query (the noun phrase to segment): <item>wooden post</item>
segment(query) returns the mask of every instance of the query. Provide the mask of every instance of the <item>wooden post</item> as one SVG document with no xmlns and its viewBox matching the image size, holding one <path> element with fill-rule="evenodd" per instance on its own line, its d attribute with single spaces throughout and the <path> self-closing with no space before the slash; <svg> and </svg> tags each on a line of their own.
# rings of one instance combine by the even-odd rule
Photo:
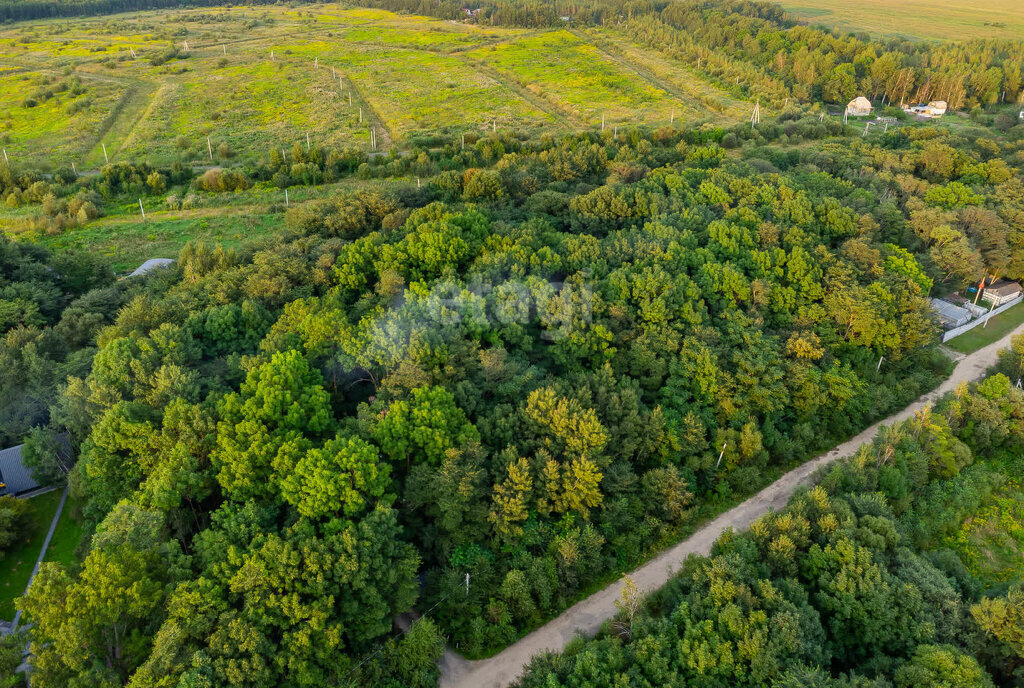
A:
<svg viewBox="0 0 1024 688">
<path fill-rule="evenodd" d="M 107 163 L 109 163 L 109 160 L 105 146 L 105 144 L 101 142 L 101 144 L 103 151 L 106 164 Z"/>
<path fill-rule="evenodd" d="M 142 215 L 142 219 L 145 223 L 146 219 L 145 212 L 141 198 L 139 198 L 138 201 L 140 209 Z"/>
<path fill-rule="evenodd" d="M 209 136 L 207 137 L 208 147 L 208 151 L 211 162 L 213 161 L 212 148 L 212 144 Z"/>
<path fill-rule="evenodd" d="M 605 113 L 602 113 L 601 128 L 602 133 L 605 129 Z"/>
<path fill-rule="evenodd" d="M 351 92 L 350 90 L 348 94 L 348 98 L 349 106 L 351 107 L 353 103 L 352 102 L 352 97 Z"/>
<path fill-rule="evenodd" d="M 670 125 L 674 125 L 674 105 L 671 110 L 670 121 Z"/>
<path fill-rule="evenodd" d="M 318 57 L 316 57 L 315 60 L 314 68 L 317 70 L 319 69 L 318 61 Z"/>
<path fill-rule="evenodd" d="M 272 49 L 270 58 L 272 62 L 275 60 L 274 55 L 274 50 Z"/>
<path fill-rule="evenodd" d="M 77 172 L 77 171 L 74 161 L 72 161 L 72 165 L 73 171 L 77 178 L 78 173 Z"/>
<path fill-rule="evenodd" d="M 496 132 L 496 120 L 492 120 L 492 132 Z"/>
<path fill-rule="evenodd" d="M 306 141 L 307 151 L 311 150 L 310 149 L 310 140 L 308 132 L 306 134 Z"/>
<path fill-rule="evenodd" d="M 222 45 L 222 52 L 225 57 L 226 55 L 226 47 L 223 43 Z"/>
<path fill-rule="evenodd" d="M 286 207 L 289 207 L 290 205 L 289 199 L 288 192 L 287 188 L 284 189 L 285 193 Z"/>
<path fill-rule="evenodd" d="M 361 106 L 359 109 L 359 123 L 361 124 L 363 121 L 363 111 Z"/>
<path fill-rule="evenodd" d="M 9 160 L 6 149 L 5 147 L 3 150 L 4 155 L 5 163 L 9 163 Z"/>
<path fill-rule="evenodd" d="M 465 135 L 464 132 L 461 136 L 461 150 L 465 150 Z M 5 155 L 6 157 L 6 152 Z"/>
<path fill-rule="evenodd" d="M 332 77 L 336 77 L 336 70 L 334 66 L 332 64 Z"/>
<path fill-rule="evenodd" d="M 416 178 L 417 184 L 417 188 L 421 188 L 421 182 L 419 177 Z"/>
</svg>

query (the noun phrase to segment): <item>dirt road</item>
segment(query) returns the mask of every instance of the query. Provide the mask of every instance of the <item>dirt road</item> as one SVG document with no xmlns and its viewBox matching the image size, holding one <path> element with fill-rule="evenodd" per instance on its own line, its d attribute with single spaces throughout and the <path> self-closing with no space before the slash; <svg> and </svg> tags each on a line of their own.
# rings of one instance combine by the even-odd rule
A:
<svg viewBox="0 0 1024 688">
<path fill-rule="evenodd" d="M 662 587 L 690 554 L 707 555 L 715 539 L 727 528 L 743 530 L 766 511 L 783 507 L 797 487 L 807 483 L 820 468 L 838 459 L 852 456 L 860 446 L 872 440 L 881 426 L 893 424 L 911 417 L 914 413 L 963 382 L 976 380 L 997 361 L 998 351 L 1009 346 L 1011 336 L 1024 332 L 1024 324 L 1002 339 L 959 360 L 951 376 L 934 391 L 923 396 L 903 410 L 871 426 L 850 440 L 794 469 L 749 499 L 712 520 L 690 537 L 667 550 L 632 572 L 630 576 L 641 590 L 651 590 Z M 503 688 L 513 682 L 534 655 L 550 650 L 559 651 L 578 633 L 595 634 L 602 623 L 616 613 L 615 601 L 620 597 L 621 580 L 579 602 L 551 621 L 491 658 L 470 662 L 449 650 L 441 660 L 441 688 Z"/>
</svg>

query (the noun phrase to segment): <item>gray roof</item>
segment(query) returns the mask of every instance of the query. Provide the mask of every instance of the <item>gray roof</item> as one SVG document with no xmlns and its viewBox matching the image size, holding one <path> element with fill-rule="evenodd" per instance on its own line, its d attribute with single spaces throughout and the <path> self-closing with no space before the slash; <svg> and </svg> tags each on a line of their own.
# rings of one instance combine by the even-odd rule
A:
<svg viewBox="0 0 1024 688">
<path fill-rule="evenodd" d="M 22 463 L 21 452 L 23 445 L 0 450 L 0 481 L 6 484 L 5 488 L 0 488 L 0 494 L 17 494 L 34 489 L 39 486 L 32 476 L 30 472 Z"/>
<path fill-rule="evenodd" d="M 930 300 L 933 309 L 944 322 L 961 324 L 969 320 L 972 315 L 969 310 L 938 298 L 934 298 Z"/>
<path fill-rule="evenodd" d="M 154 270 L 160 268 L 168 267 L 175 262 L 173 259 L 165 258 L 151 258 L 146 261 L 127 276 L 136 276 L 148 274 Z"/>
</svg>

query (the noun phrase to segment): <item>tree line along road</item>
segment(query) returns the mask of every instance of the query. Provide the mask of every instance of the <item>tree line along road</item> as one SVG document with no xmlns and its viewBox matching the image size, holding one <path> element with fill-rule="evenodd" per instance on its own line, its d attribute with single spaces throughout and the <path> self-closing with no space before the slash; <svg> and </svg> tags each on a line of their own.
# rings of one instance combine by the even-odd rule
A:
<svg viewBox="0 0 1024 688">
<path fill-rule="evenodd" d="M 962 383 L 980 379 L 997 361 L 999 351 L 1009 346 L 1011 337 L 1024 331 L 1023 324 L 1001 339 L 960 359 L 949 378 L 931 392 L 922 396 L 904 409 L 869 427 L 848 441 L 792 470 L 744 502 L 718 516 L 685 540 L 666 550 L 629 574 L 640 591 L 652 591 L 664 585 L 689 555 L 707 555 L 715 541 L 727 528 L 743 530 L 766 512 L 783 508 L 798 486 L 808 484 L 821 468 L 839 459 L 853 456 L 862 445 L 871 441 L 881 427 L 891 425 L 907 419 Z M 622 585 L 619 581 L 582 600 L 545 625 L 527 635 L 495 656 L 484 660 L 468 661 L 449 649 L 441 659 L 441 688 L 503 688 L 513 683 L 534 656 L 547 651 L 560 651 L 579 633 L 590 635 L 597 633 L 603 623 L 617 613 L 615 602 L 619 599 Z"/>
</svg>

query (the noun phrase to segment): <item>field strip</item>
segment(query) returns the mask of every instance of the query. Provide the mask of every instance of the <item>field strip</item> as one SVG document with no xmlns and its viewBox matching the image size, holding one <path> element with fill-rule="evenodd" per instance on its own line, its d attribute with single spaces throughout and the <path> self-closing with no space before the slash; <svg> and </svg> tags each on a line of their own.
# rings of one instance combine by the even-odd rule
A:
<svg viewBox="0 0 1024 688">
<path fill-rule="evenodd" d="M 384 143 L 377 148 L 384 149 L 390 148 L 393 145 L 395 140 L 394 135 L 385 121 L 357 86 L 355 81 L 351 76 L 344 74 L 348 81 L 349 87 L 356 95 L 359 102 L 369 110 L 370 117 L 384 130 Z"/>
<path fill-rule="evenodd" d="M 624 55 L 609 41 L 587 34 L 575 29 L 570 29 L 571 33 L 579 39 L 592 45 L 616 64 L 645 80 L 651 85 L 674 96 L 684 102 L 699 100 L 699 95 L 685 90 L 663 79 L 652 72 L 630 60 Z M 710 86 L 711 84 L 695 73 L 692 78 L 698 79 Z M 690 71 L 685 65 L 680 64 L 680 68 Z M 735 99 L 739 100 L 729 94 L 725 94 Z M 720 115 L 724 113 L 714 113 Z"/>
<path fill-rule="evenodd" d="M 476 69 L 506 87 L 525 100 L 553 118 L 562 127 L 568 129 L 584 126 L 583 122 L 578 119 L 574 114 L 566 112 L 554 103 L 524 87 L 514 76 L 508 75 L 480 60 L 455 56 L 463 60 L 469 66 Z"/>
</svg>

